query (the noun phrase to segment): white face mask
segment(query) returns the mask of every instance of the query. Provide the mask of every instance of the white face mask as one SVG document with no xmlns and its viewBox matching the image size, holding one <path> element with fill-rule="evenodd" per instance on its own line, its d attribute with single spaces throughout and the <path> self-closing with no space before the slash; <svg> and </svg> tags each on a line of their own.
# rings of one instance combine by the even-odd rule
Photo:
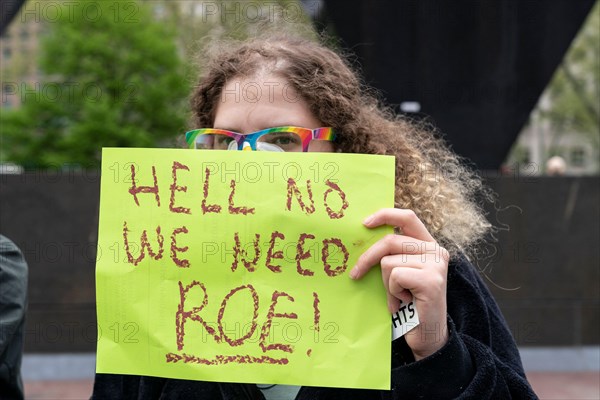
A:
<svg viewBox="0 0 600 400">
<path fill-rule="evenodd" d="M 257 151 L 280 152 L 285 152 L 285 150 L 278 146 L 267 142 L 260 142 L 260 141 L 256 143 Z M 237 143 L 233 140 L 228 146 L 228 150 L 237 150 Z M 251 150 L 250 144 L 245 140 L 243 144 L 242 150 L 247 150 L 245 149 Z"/>
</svg>

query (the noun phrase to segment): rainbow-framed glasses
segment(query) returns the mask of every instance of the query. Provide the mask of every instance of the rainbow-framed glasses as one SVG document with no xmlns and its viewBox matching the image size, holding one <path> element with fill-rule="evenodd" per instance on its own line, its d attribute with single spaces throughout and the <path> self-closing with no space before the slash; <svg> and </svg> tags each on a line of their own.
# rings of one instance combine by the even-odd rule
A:
<svg viewBox="0 0 600 400">
<path fill-rule="evenodd" d="M 312 129 L 290 126 L 277 127 L 270 128 L 247 134 L 242 134 L 228 130 L 209 128 L 196 129 L 185 133 L 186 141 L 190 149 L 206 149 L 239 150 L 301 152 L 308 152 L 310 143 L 314 140 L 334 141 L 335 135 L 332 128 L 326 127 Z"/>
</svg>

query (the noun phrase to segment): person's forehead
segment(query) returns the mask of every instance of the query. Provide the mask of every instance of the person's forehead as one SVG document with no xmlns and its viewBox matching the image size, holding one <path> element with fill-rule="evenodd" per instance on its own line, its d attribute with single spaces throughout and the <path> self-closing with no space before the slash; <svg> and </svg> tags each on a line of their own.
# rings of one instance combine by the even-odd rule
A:
<svg viewBox="0 0 600 400">
<path fill-rule="evenodd" d="M 247 77 L 238 77 L 228 80 L 224 86 L 219 100 L 221 103 L 229 101 L 252 103 L 252 104 L 285 101 L 291 103 L 297 102 L 298 98 L 298 94 L 294 87 L 283 77 L 273 74 L 259 74 Z"/>
<path fill-rule="evenodd" d="M 274 75 L 264 75 L 246 78 L 242 77 L 230 80 L 224 87 L 215 112 L 214 127 L 246 133 L 272 127 L 290 125 L 311 128 L 321 127 L 320 123 L 311 112 L 307 104 L 284 78 Z"/>
</svg>

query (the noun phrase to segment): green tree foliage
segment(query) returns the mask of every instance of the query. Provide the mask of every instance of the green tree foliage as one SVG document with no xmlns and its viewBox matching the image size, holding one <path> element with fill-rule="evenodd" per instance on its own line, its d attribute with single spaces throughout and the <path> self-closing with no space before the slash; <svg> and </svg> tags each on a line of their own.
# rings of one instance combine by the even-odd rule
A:
<svg viewBox="0 0 600 400">
<path fill-rule="evenodd" d="M 99 166 L 102 147 L 152 147 L 173 143 L 175 138 L 184 132 L 186 110 L 186 97 L 189 90 L 176 44 L 176 31 L 163 21 L 156 21 L 151 6 L 141 1 L 116 2 L 108 1 L 80 0 L 76 2 L 66 2 L 58 18 L 47 24 L 49 35 L 42 41 L 40 68 L 46 79 L 21 90 L 22 107 L 3 112 L 1 118 L 4 158 L 29 168 L 73 164 L 89 167 Z"/>
</svg>

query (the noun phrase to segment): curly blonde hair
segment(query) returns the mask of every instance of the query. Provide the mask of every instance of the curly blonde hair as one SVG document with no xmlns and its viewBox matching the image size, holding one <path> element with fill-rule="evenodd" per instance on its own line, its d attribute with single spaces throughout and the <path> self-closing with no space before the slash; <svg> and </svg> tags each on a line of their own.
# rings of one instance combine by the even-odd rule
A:
<svg viewBox="0 0 600 400">
<path fill-rule="evenodd" d="M 340 152 L 391 155 L 396 157 L 396 176 L 395 207 L 413 210 L 426 226 L 434 238 L 454 256 L 460 252 L 468 254 L 491 227 L 476 199 L 489 199 L 491 195 L 483 186 L 480 178 L 453 153 L 431 127 L 423 123 L 416 123 L 396 114 L 389 108 L 381 104 L 375 91 L 363 84 L 345 57 L 312 40 L 286 35 L 270 35 L 242 41 L 219 43 L 203 53 L 202 75 L 192 94 L 191 102 L 194 127 L 213 127 L 216 106 L 226 83 L 233 78 L 249 78 L 266 69 L 270 72 L 286 79 L 306 102 L 314 115 L 326 126 L 333 127 L 337 133 L 335 146 Z"/>
</svg>

